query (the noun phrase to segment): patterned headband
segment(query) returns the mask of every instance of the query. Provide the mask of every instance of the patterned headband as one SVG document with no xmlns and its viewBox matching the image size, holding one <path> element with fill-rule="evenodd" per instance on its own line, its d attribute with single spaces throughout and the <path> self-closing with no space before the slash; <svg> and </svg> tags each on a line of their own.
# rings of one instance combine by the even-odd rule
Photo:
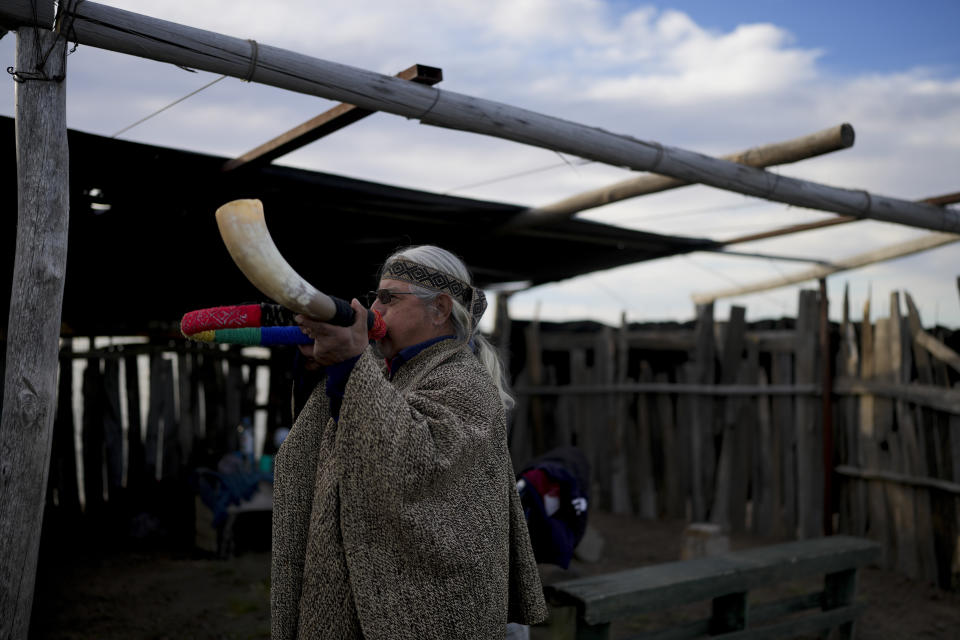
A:
<svg viewBox="0 0 960 640">
<path fill-rule="evenodd" d="M 381 275 L 382 278 L 409 282 L 434 291 L 447 294 L 465 306 L 470 312 L 473 319 L 473 326 L 471 330 L 475 329 L 487 306 L 484 292 L 447 273 L 409 260 L 405 258 L 395 258 L 386 264 Z"/>
</svg>

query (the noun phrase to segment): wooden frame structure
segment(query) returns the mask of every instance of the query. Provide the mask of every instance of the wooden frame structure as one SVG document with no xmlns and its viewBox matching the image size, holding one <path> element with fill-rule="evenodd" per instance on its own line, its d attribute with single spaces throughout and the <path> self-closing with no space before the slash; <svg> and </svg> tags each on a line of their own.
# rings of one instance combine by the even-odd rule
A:
<svg viewBox="0 0 960 640">
<path fill-rule="evenodd" d="M 0 24 L 18 29 L 18 148 L 20 201 L 16 265 L 8 330 L 3 411 L 0 431 L 0 558 L 0 611 L 0 637 L 27 637 L 52 426 L 68 212 L 66 162 L 65 86 L 62 82 L 37 82 L 41 79 L 63 79 L 66 37 L 87 45 L 226 75 L 346 103 L 370 111 L 384 111 L 440 127 L 469 131 L 571 154 L 613 165 L 661 174 L 680 181 L 700 183 L 747 195 L 857 218 L 881 220 L 948 233 L 960 231 L 960 211 L 786 177 L 731 161 L 614 133 L 499 103 L 451 92 L 227 36 L 148 17 L 90 2 L 61 2 L 56 16 L 53 2 L 6 0 L 0 8 Z M 33 51 L 48 50 L 53 54 L 36 60 Z"/>
</svg>

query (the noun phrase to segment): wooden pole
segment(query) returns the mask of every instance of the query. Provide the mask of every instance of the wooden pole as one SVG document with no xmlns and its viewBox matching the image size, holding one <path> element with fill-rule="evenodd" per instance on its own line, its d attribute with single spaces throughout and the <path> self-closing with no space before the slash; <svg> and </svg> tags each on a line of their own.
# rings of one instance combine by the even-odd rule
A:
<svg viewBox="0 0 960 640">
<path fill-rule="evenodd" d="M 782 276 L 746 285 L 711 292 L 695 293 L 691 296 L 695 304 L 704 304 L 722 298 L 732 297 L 774 289 L 824 277 L 841 271 L 853 269 L 906 256 L 960 241 L 960 235 L 944 233 L 932 233 L 910 241 L 889 246 L 836 261 L 830 266 L 816 266 L 791 275 Z"/>
<path fill-rule="evenodd" d="M 819 339 L 822 393 L 821 398 L 823 433 L 823 458 L 824 470 L 823 503 L 823 530 L 825 535 L 833 535 L 833 512 L 834 508 L 833 491 L 833 422 L 832 383 L 830 349 L 829 302 L 827 297 L 826 278 L 819 278 L 819 287 L 820 304 L 819 313 Z"/>
<path fill-rule="evenodd" d="M 913 338 L 932 355 L 945 363 L 960 373 L 960 355 L 948 346 L 930 334 L 921 329 L 913 333 Z"/>
<path fill-rule="evenodd" d="M 244 167 L 252 167 L 266 165 L 274 160 L 358 121 L 373 113 L 373 111 L 362 109 L 350 104 L 342 103 L 287 131 L 232 160 L 226 161 L 221 170 L 227 172 Z M 414 65 L 396 74 L 396 77 L 427 85 L 432 85 L 442 81 L 442 69 L 423 65 Z"/>
<path fill-rule="evenodd" d="M 505 230 L 533 225 L 547 224 L 568 219 L 579 212 L 642 195 L 651 194 L 689 185 L 690 182 L 655 174 L 645 174 L 569 197 L 551 204 L 527 210 L 514 217 L 505 226 Z M 766 167 L 789 163 L 842 149 L 852 147 L 855 136 L 853 128 L 850 124 L 845 123 L 818 132 L 783 142 L 773 143 L 722 156 L 722 159 L 753 167 Z"/>
<path fill-rule="evenodd" d="M 859 219 L 854 217 L 837 217 L 808 223 L 804 223 L 736 237 L 722 241 L 724 245 L 732 245 L 776 237 L 853 222 Z M 947 194 L 923 199 L 917 202 L 941 206 L 960 202 L 960 192 Z"/>
<path fill-rule="evenodd" d="M 8 321 L 3 406 L 0 422 L 0 613 L 0 638 L 26 638 L 28 633 L 56 407 L 56 389 L 61 313 L 66 262 L 69 203 L 68 149 L 65 110 L 65 42 L 51 31 L 25 27 L 18 30 L 16 61 L 16 133 L 18 196 L 17 244 Z"/>
<path fill-rule="evenodd" d="M 73 7 L 67 18 L 70 35 L 82 44 L 222 74 L 420 120 L 424 124 L 488 135 L 636 170 L 652 172 L 760 198 L 851 216 L 874 219 L 941 231 L 960 231 L 960 212 L 854 190 L 838 188 L 776 174 L 724 160 L 567 121 L 501 103 L 420 85 L 412 82 L 263 45 L 144 16 L 85 1 Z M 6 0 L 0 10 L 0 20 L 28 25 L 35 19 L 32 0 Z"/>
</svg>

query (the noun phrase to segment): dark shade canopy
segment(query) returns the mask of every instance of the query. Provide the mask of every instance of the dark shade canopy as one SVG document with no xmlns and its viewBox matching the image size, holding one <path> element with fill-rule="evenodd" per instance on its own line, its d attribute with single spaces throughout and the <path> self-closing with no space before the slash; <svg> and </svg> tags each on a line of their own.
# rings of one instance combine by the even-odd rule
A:
<svg viewBox="0 0 960 640">
<path fill-rule="evenodd" d="M 222 174 L 223 158 L 70 131 L 70 232 L 62 319 L 69 331 L 82 334 L 135 333 L 173 328 L 184 313 L 193 309 L 264 300 L 233 264 L 220 238 L 213 213 L 222 203 L 242 197 L 263 200 L 269 230 L 282 254 L 303 277 L 326 293 L 348 299 L 372 289 L 382 260 L 398 247 L 414 244 L 438 244 L 464 257 L 481 285 L 520 280 L 540 284 L 613 267 L 718 246 L 715 242 L 625 230 L 580 219 L 498 235 L 496 228 L 523 209 L 518 206 L 435 194 L 276 165 Z M 13 119 L 0 117 L 0 138 L 7 149 L 2 166 L 6 181 L 0 276 L 4 325 L 8 313 L 16 234 L 16 161 Z"/>
</svg>

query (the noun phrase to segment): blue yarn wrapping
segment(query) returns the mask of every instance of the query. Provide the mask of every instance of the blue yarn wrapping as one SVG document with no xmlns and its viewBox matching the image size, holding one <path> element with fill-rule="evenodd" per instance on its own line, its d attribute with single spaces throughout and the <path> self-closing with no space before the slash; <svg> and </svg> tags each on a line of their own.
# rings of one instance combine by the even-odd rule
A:
<svg viewBox="0 0 960 640">
<path fill-rule="evenodd" d="M 303 333 L 299 326 L 279 326 L 277 327 L 262 327 L 260 344 L 264 346 L 284 345 L 313 344 L 313 339 Z"/>
</svg>

